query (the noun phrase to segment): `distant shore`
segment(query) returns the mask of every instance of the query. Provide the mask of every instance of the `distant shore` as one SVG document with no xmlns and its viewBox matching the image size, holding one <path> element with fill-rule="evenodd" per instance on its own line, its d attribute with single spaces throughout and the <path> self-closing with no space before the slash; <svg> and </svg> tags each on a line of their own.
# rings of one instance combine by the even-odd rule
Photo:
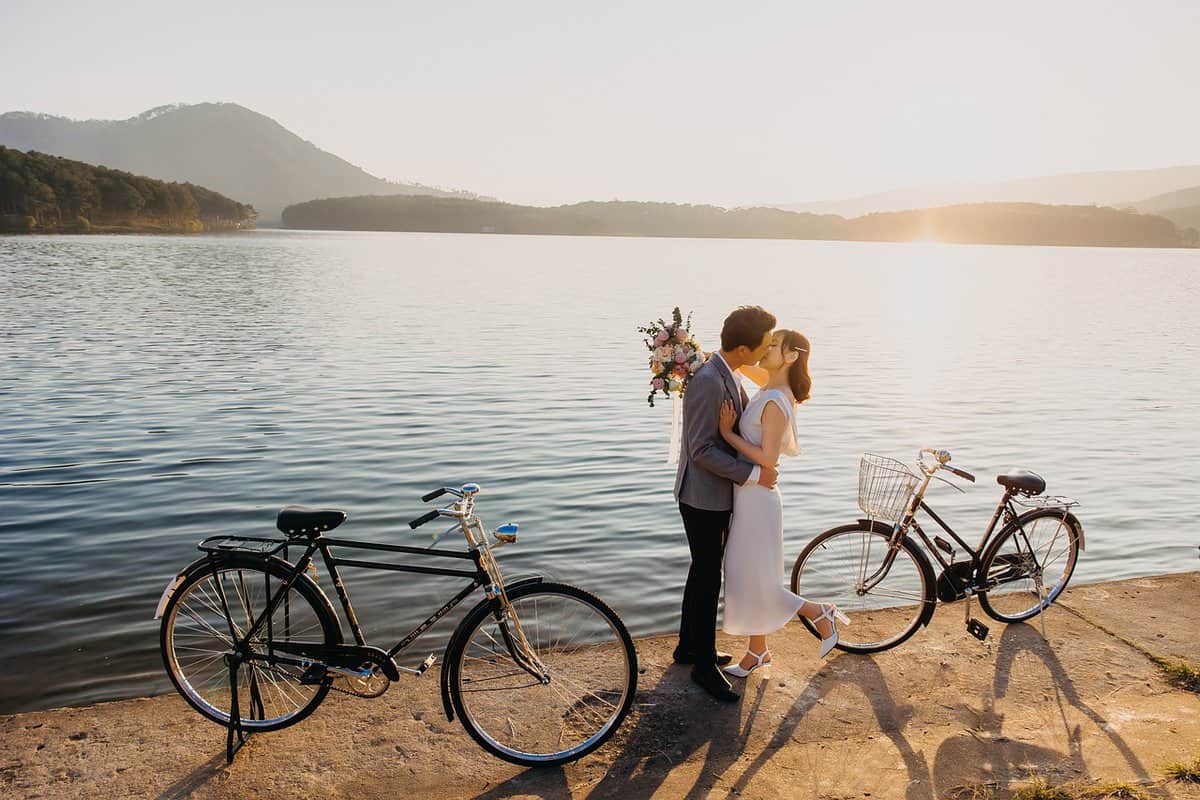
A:
<svg viewBox="0 0 1200 800">
<path fill-rule="evenodd" d="M 986 203 L 871 214 L 850 219 L 763 207 L 727 209 L 715 206 L 623 201 L 589 202 L 553 207 L 538 207 L 472 199 L 401 195 L 348 197 L 317 200 L 286 207 L 281 224 L 288 229 L 544 235 L 775 239 L 877 242 L 931 242 L 969 244 L 1154 248 L 1192 248 L 1200 246 L 1200 232 L 1193 228 L 1179 228 L 1167 218 L 1100 206 L 1055 206 L 1030 203 Z"/>
</svg>

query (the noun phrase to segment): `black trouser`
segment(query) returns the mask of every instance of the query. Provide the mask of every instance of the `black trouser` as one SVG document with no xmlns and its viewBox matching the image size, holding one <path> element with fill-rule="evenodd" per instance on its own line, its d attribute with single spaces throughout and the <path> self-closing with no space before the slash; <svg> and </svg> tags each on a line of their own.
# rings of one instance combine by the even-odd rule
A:
<svg viewBox="0 0 1200 800">
<path fill-rule="evenodd" d="M 697 666 L 715 666 L 716 651 L 715 642 L 716 616 L 721 585 L 723 553 L 732 511 L 714 511 L 697 509 L 681 502 L 679 508 L 684 525 L 691 555 L 691 563 L 683 596 L 678 649 L 692 655 Z"/>
</svg>

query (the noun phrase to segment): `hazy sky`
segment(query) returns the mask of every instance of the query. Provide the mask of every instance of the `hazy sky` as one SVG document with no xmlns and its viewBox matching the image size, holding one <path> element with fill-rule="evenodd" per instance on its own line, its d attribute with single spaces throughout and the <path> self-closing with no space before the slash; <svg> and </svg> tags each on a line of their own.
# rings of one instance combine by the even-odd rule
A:
<svg viewBox="0 0 1200 800">
<path fill-rule="evenodd" d="M 209 0 L 189 5 L 131 0 L 114 3 L 0 0 L 0 110 L 33 110 L 80 118 L 125 118 L 170 102 L 233 101 L 266 114 L 304 138 L 382 177 L 467 189 L 517 202 L 550 203 L 619 198 L 736 204 L 831 199 L 925 183 L 1004 179 L 1060 172 L 1200 163 L 1200 2 L 1175 2 L 904 2 L 569 2 L 271 2 Z"/>
</svg>

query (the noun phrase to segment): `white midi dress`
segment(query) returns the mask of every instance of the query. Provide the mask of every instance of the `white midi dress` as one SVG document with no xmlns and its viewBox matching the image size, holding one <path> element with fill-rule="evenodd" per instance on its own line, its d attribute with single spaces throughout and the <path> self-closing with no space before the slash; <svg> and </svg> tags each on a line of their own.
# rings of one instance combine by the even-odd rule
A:
<svg viewBox="0 0 1200 800">
<path fill-rule="evenodd" d="M 806 601 L 783 586 L 783 521 L 781 496 L 777 489 L 754 484 L 747 486 L 735 485 L 732 515 L 724 558 L 724 608 L 723 631 L 728 634 L 742 636 L 765 635 L 777 631 L 793 618 Z M 790 397 L 777 389 L 762 389 L 747 405 L 739 421 L 739 434 L 753 445 L 762 446 L 762 414 L 768 404 L 774 402 L 782 409 L 787 419 L 780 452 L 791 457 L 801 453 L 797 440 L 794 408 Z"/>
</svg>

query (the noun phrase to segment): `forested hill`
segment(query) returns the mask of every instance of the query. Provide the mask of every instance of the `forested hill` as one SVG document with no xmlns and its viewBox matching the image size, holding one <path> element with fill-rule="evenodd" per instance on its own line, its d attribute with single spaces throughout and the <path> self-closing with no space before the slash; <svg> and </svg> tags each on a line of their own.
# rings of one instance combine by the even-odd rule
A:
<svg viewBox="0 0 1200 800">
<path fill-rule="evenodd" d="M 109 230 L 130 231 L 193 232 L 236 229 L 253 222 L 255 209 L 203 187 L 185 183 L 168 183 L 120 171 L 35 152 L 27 153 L 0 146 L 0 232 L 80 232 Z"/>
<path fill-rule="evenodd" d="M 592 202 L 546 208 L 452 198 L 363 196 L 318 200 L 287 207 L 283 213 L 284 227 L 306 229 L 580 235 L 804 239 L 863 241 L 937 241 L 963 243 L 1151 247 L 1190 247 L 1200 243 L 1195 230 L 1181 230 L 1164 218 L 1097 206 L 1052 206 L 1024 203 L 981 204 L 868 215 L 848 220 L 839 216 L 789 212 L 774 208 L 723 209 L 715 206 L 636 202 Z"/>
</svg>

